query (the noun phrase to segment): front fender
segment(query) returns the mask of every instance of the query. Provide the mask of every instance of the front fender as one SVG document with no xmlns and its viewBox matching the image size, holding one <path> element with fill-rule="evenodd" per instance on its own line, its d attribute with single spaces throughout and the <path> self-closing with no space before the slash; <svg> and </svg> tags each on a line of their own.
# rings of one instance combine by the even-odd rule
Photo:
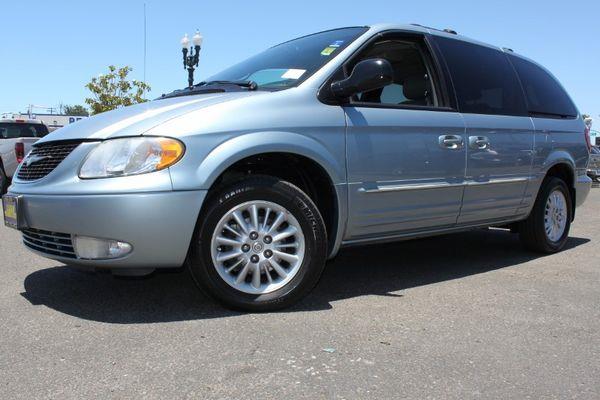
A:
<svg viewBox="0 0 600 400">
<path fill-rule="evenodd" d="M 318 163 L 328 175 L 335 187 L 337 208 L 337 227 L 330 256 L 335 255 L 341 244 L 347 216 L 347 207 L 346 202 L 347 196 L 345 183 L 346 179 L 344 156 L 343 136 L 336 137 L 336 140 L 332 140 L 329 147 L 319 141 L 317 136 L 310 136 L 284 131 L 261 131 L 226 137 L 221 136 L 188 138 L 189 147 L 183 160 L 170 170 L 174 190 L 185 190 L 210 189 L 220 175 L 235 163 L 248 157 L 260 154 L 277 152 L 294 154 L 306 157 Z"/>
<path fill-rule="evenodd" d="M 325 146 L 316 140 L 303 135 L 288 132 L 269 131 L 265 132 L 256 132 L 234 137 L 220 144 L 207 155 L 198 167 L 195 173 L 195 179 L 199 188 L 204 189 L 209 189 L 219 176 L 230 166 L 243 159 L 254 155 L 277 152 L 297 154 L 314 160 L 326 171 L 334 185 L 345 182 L 345 174 L 342 164 L 329 152 Z"/>
</svg>

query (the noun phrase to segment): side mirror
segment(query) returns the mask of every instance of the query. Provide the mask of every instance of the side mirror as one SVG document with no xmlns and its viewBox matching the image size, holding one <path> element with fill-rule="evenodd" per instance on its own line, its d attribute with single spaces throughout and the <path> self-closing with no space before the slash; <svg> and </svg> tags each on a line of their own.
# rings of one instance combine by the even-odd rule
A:
<svg viewBox="0 0 600 400">
<path fill-rule="evenodd" d="M 331 83 L 331 91 L 336 98 L 347 98 L 355 94 L 367 91 L 378 89 L 386 86 L 394 82 L 394 71 L 388 60 L 377 58 L 364 60 L 357 63 L 349 77 L 343 80 L 338 81 Z"/>
</svg>

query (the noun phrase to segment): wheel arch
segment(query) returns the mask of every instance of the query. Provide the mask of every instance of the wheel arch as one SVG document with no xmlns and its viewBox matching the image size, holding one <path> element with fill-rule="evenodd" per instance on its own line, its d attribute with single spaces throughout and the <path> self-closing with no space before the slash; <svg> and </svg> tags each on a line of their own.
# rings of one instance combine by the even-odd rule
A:
<svg viewBox="0 0 600 400">
<path fill-rule="evenodd" d="M 572 220 L 575 216 L 576 193 L 575 184 L 577 178 L 576 173 L 576 165 L 574 160 L 568 152 L 563 151 L 559 151 L 551 154 L 545 165 L 544 172 L 544 178 L 552 176 L 562 179 L 566 183 L 570 193 L 572 202 Z"/>
<path fill-rule="evenodd" d="M 305 191 L 317 205 L 325 220 L 328 236 L 329 257 L 333 257 L 340 247 L 347 213 L 345 186 L 345 167 L 342 160 L 338 160 L 324 145 L 312 138 L 297 133 L 270 131 L 247 134 L 235 137 L 214 148 L 201 163 L 197 170 L 198 177 L 203 189 L 210 191 L 227 181 L 240 177 L 240 174 L 258 173 L 271 175 L 291 181 Z M 274 160 L 283 161 L 285 165 L 273 165 Z"/>
</svg>

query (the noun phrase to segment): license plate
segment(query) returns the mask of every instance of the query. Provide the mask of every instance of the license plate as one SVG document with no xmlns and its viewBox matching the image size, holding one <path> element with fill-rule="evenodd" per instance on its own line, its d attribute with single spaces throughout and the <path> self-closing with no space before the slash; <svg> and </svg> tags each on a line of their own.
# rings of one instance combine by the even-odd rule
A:
<svg viewBox="0 0 600 400">
<path fill-rule="evenodd" d="M 6 226 L 12 228 L 17 229 L 21 228 L 20 224 L 19 211 L 19 197 L 8 195 L 2 196 L 2 201 L 4 217 L 4 222 Z"/>
</svg>

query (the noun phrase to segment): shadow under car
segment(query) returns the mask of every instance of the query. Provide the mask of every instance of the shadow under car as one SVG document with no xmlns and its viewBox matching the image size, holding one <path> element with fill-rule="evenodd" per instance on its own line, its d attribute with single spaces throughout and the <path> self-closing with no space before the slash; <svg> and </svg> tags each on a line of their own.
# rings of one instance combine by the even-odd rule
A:
<svg viewBox="0 0 600 400">
<path fill-rule="evenodd" d="M 312 293 L 298 304 L 281 312 L 324 310 L 332 308 L 331 302 L 366 295 L 401 296 L 398 292 L 404 289 L 456 279 L 506 267 L 515 266 L 543 256 L 522 249 L 517 235 L 498 229 L 481 229 L 467 232 L 424 239 L 343 249 L 337 257 L 328 263 L 320 282 Z M 37 271 L 26 277 L 22 295 L 34 305 L 44 305 L 59 312 L 85 319 L 109 323 L 132 324 L 204 319 L 233 316 L 241 314 L 225 309 L 202 294 L 197 288 L 187 270 L 160 271 L 148 277 L 139 279 L 114 279 L 109 273 L 93 273 L 83 272 L 62 266 Z M 586 243 L 590 239 L 570 237 L 564 250 L 571 249 Z"/>
</svg>

